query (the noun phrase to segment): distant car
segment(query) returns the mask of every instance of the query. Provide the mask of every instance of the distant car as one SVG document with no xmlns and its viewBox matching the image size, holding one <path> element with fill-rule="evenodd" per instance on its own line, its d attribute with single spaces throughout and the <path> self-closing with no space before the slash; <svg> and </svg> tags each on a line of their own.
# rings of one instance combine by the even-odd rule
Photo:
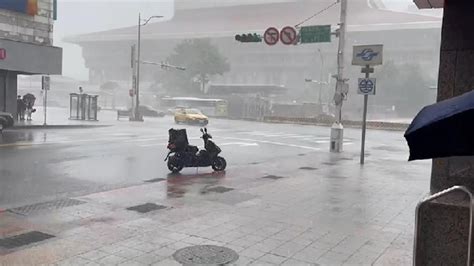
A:
<svg viewBox="0 0 474 266">
<path fill-rule="evenodd" d="M 149 106 L 145 105 L 140 105 L 139 108 L 139 112 L 142 116 L 151 117 L 164 117 L 166 113 L 162 111 L 157 110 Z M 131 111 L 130 109 L 129 111 Z"/>
<path fill-rule="evenodd" d="M 167 111 L 168 114 L 173 115 L 178 111 L 180 111 L 180 110 L 188 108 L 189 107 L 179 106 L 175 106 L 177 107 L 169 108 Z"/>
<path fill-rule="evenodd" d="M 14 124 L 14 119 L 12 114 L 10 113 L 4 112 L 0 112 L 0 131 L 5 128 L 8 128 L 13 126 Z"/>
<path fill-rule="evenodd" d="M 194 124 L 202 126 L 203 126 L 207 125 L 209 121 L 207 116 L 203 114 L 200 110 L 196 109 L 184 108 L 179 108 L 181 109 L 176 109 L 174 116 L 175 121 L 178 125 L 179 123 Z"/>
</svg>

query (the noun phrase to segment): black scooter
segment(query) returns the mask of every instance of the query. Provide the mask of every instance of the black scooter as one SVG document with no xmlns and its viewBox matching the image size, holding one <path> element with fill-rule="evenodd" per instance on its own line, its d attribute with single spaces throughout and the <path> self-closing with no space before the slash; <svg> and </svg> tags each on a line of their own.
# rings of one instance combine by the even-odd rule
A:
<svg viewBox="0 0 474 266">
<path fill-rule="evenodd" d="M 185 167 L 206 167 L 211 166 L 214 171 L 223 171 L 226 167 L 226 160 L 222 157 L 218 156 L 221 152 L 221 150 L 215 143 L 210 140 L 213 137 L 208 133 L 206 128 L 203 129 L 201 129 L 202 135 L 201 137 L 204 142 L 204 150 L 200 150 L 199 152 L 196 146 L 189 145 L 186 130 L 182 129 L 177 130 L 173 129 L 169 129 L 169 139 L 167 148 L 170 150 L 166 158 L 168 169 L 174 173 L 178 173 Z"/>
</svg>

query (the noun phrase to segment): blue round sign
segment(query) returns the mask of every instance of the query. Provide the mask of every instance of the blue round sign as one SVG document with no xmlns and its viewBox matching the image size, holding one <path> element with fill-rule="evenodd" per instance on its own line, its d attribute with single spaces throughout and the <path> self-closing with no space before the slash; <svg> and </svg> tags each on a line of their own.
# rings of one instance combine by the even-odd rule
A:
<svg viewBox="0 0 474 266">
<path fill-rule="evenodd" d="M 362 93 L 369 94 L 367 93 L 372 93 L 374 89 L 374 83 L 369 79 L 362 79 L 359 84 L 359 89 Z"/>
</svg>

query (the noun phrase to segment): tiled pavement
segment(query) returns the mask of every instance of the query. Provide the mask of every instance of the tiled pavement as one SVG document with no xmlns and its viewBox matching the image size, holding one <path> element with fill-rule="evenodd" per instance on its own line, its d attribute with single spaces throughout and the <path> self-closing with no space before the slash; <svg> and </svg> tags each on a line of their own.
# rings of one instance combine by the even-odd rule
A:
<svg viewBox="0 0 474 266">
<path fill-rule="evenodd" d="M 234 265 L 411 265 L 414 213 L 415 204 L 427 191 L 429 179 L 429 163 L 407 163 L 401 159 L 380 159 L 360 167 L 355 160 L 339 160 L 333 165 L 318 166 L 315 171 L 284 169 L 299 169 L 291 166 L 311 165 L 315 158 L 310 155 L 289 161 L 268 163 L 241 169 L 230 169 L 223 179 L 213 175 L 187 176 L 169 176 L 167 180 L 88 195 L 76 199 L 87 202 L 80 205 L 40 211 L 26 215 L 15 214 L 5 210 L 0 212 L 0 238 L 35 230 L 55 235 L 54 238 L 12 250 L 0 248 L 0 265 L 33 265 L 43 264 L 66 265 L 178 265 L 171 255 L 178 249 L 189 246 L 207 244 L 226 246 L 237 252 L 240 257 Z M 125 208 L 144 203 L 155 203 L 168 208 L 142 214 Z M 207 189 L 217 185 L 235 189 L 224 193 L 208 192 Z M 277 180 L 260 178 L 268 173 L 285 177 Z"/>
</svg>

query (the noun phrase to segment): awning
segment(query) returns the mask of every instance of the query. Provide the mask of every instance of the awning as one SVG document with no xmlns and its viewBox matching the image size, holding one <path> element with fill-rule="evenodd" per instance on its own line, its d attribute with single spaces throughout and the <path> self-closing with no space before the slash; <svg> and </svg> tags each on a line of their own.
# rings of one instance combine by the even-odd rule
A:
<svg viewBox="0 0 474 266">
<path fill-rule="evenodd" d="M 62 74 L 62 48 L 49 46 L 38 45 L 10 40 L 0 39 L 0 69 L 19 72 L 23 74 Z"/>
</svg>

